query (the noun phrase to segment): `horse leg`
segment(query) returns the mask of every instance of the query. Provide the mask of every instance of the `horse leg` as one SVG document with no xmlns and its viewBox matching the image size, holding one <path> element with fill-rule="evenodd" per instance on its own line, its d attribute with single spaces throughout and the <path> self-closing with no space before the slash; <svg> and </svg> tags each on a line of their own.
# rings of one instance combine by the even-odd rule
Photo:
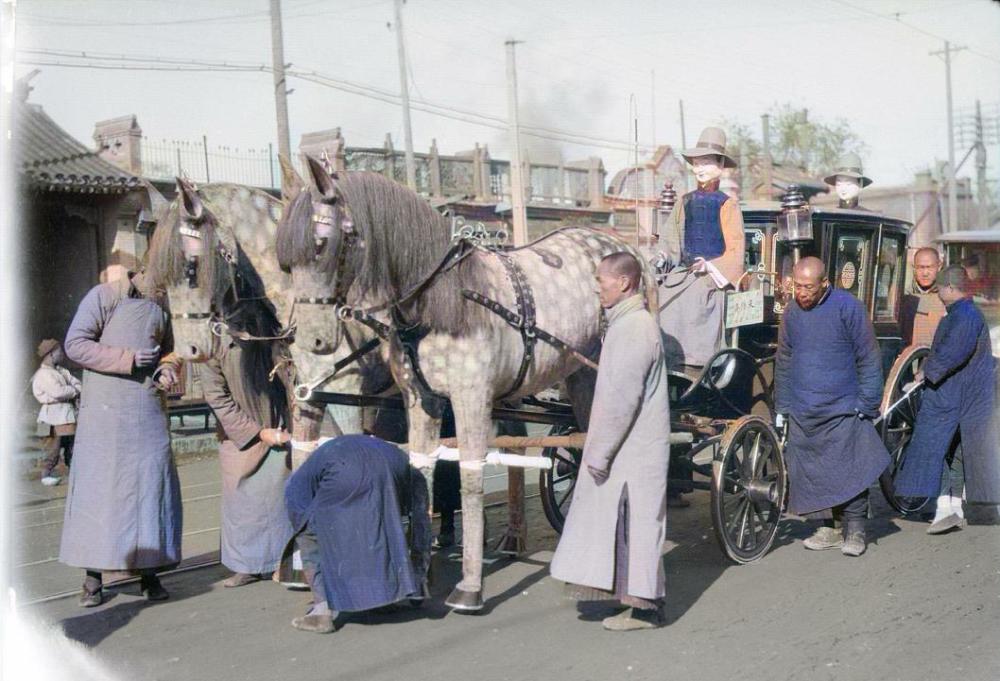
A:
<svg viewBox="0 0 1000 681">
<path fill-rule="evenodd" d="M 418 511 L 411 513 L 411 549 L 418 575 L 425 583 L 430 581 L 431 551 L 431 515 L 433 511 L 433 474 L 436 460 L 430 455 L 437 449 L 440 437 L 441 421 L 428 415 L 420 405 L 419 400 L 411 400 L 407 411 L 408 421 L 408 446 L 411 465 L 419 472 L 412 477 L 411 494 L 411 506 Z"/>
<path fill-rule="evenodd" d="M 526 550 L 527 531 L 527 524 L 525 512 L 525 473 L 523 468 L 510 466 L 507 470 L 508 486 L 508 525 L 503 537 L 497 547 L 502 554 L 517 556 Z M 500 422 L 497 435 L 527 436 L 525 424 L 519 422 Z M 510 451 L 524 455 L 525 449 Z"/>
<path fill-rule="evenodd" d="M 319 403 L 294 401 L 291 409 L 292 417 L 292 439 L 297 442 L 314 442 L 320 438 L 320 428 L 324 412 L 324 405 Z M 293 446 L 291 458 L 291 467 L 293 471 L 298 469 L 311 453 L 313 449 L 302 449 Z"/>
<path fill-rule="evenodd" d="M 491 418 L 491 401 L 485 394 L 458 394 L 452 393 L 452 400 L 460 451 L 460 462 L 463 539 L 463 578 L 445 601 L 448 606 L 458 611 L 479 611 L 483 606 L 483 548 L 485 523 L 484 506 L 483 469 L 489 436 L 492 430 Z"/>
</svg>

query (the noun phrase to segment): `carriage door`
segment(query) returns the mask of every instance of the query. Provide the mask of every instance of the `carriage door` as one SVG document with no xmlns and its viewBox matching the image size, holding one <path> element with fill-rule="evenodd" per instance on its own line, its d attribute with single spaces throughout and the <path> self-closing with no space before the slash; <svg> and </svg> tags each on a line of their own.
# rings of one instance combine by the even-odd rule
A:
<svg viewBox="0 0 1000 681">
<path fill-rule="evenodd" d="M 831 268 L 830 280 L 833 286 L 849 292 L 861 301 L 868 308 L 871 275 L 869 270 L 870 252 L 872 248 L 872 235 L 870 231 L 836 225 L 833 257 L 831 259 Z"/>
</svg>

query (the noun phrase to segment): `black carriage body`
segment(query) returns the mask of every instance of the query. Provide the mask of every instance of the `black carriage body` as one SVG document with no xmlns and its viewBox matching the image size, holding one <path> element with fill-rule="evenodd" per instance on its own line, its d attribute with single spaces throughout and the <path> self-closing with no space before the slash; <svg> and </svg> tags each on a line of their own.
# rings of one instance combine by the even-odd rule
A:
<svg viewBox="0 0 1000 681">
<path fill-rule="evenodd" d="M 800 246 L 801 256 L 816 256 L 826 264 L 828 277 L 832 286 L 846 290 L 862 301 L 873 323 L 882 354 L 883 372 L 887 373 L 902 348 L 900 313 L 907 276 L 907 237 L 912 225 L 906 221 L 867 211 L 832 208 L 812 208 L 813 240 Z M 742 208 L 747 242 L 745 268 L 748 274 L 741 288 L 763 288 L 765 303 L 764 323 L 740 328 L 739 347 L 760 359 L 772 355 L 776 350 L 778 325 L 785 306 L 791 302 L 791 274 L 794 261 L 792 247 L 776 238 L 779 209 L 776 203 L 745 203 Z"/>
</svg>

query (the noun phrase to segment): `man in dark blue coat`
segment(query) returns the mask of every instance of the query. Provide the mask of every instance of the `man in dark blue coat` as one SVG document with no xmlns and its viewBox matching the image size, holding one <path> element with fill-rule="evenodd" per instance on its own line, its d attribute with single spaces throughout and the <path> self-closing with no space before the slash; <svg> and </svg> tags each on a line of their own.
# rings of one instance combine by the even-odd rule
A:
<svg viewBox="0 0 1000 681">
<path fill-rule="evenodd" d="M 430 530 L 426 502 L 426 483 L 413 477 L 421 474 L 410 467 L 408 458 L 398 447 L 377 438 L 365 435 L 346 435 L 329 441 L 317 448 L 300 468 L 289 478 L 285 491 L 286 504 L 314 600 L 308 615 L 292 620 L 295 628 L 318 633 L 330 633 L 338 612 L 364 611 L 391 604 L 406 598 L 422 598 L 423 566 L 414 564 L 430 549 Z M 409 505 L 413 529 L 413 561 L 400 516 Z M 417 504 L 408 504 L 411 497 L 417 499 Z"/>
<path fill-rule="evenodd" d="M 943 269 L 937 280 L 939 295 L 948 313 L 938 325 L 929 355 L 922 368 L 925 387 L 912 438 L 895 481 L 896 493 L 902 496 L 927 497 L 937 494 L 947 452 L 957 430 L 961 438 L 965 481 L 966 515 L 971 523 L 997 523 L 1000 500 L 1000 436 L 995 413 L 995 365 L 988 328 L 981 313 L 970 298 L 968 275 L 960 265 Z M 952 526 L 960 525 L 961 516 L 956 513 L 950 520 Z"/>
<path fill-rule="evenodd" d="M 811 549 L 841 548 L 843 555 L 860 556 L 866 549 L 865 529 L 868 512 L 868 489 L 889 463 L 889 456 L 871 421 L 877 415 L 882 391 L 881 359 L 873 328 L 861 303 L 847 292 L 831 288 L 822 261 L 809 256 L 796 263 L 793 274 L 795 304 L 787 306 L 781 326 L 775 372 L 777 419 L 781 428 L 787 417 L 788 435 L 785 457 L 789 475 L 789 509 L 795 514 L 824 519 L 825 523 L 804 544 Z M 843 518 L 843 535 L 832 526 L 835 517 Z"/>
</svg>

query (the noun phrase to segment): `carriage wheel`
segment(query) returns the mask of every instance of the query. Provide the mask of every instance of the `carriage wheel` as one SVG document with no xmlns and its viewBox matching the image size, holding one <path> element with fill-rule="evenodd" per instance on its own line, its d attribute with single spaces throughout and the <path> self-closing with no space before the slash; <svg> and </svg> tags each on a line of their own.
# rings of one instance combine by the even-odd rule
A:
<svg viewBox="0 0 1000 681">
<path fill-rule="evenodd" d="M 543 455 L 552 460 L 552 467 L 540 470 L 540 494 L 545 515 L 553 529 L 558 533 L 562 532 L 578 476 L 582 458 L 582 450 L 576 448 L 548 447 L 543 450 Z M 578 431 L 572 426 L 555 426 L 550 431 L 549 435 L 567 435 Z"/>
<path fill-rule="evenodd" d="M 736 563 L 744 564 L 758 560 L 768 551 L 776 535 L 784 503 L 786 487 L 786 471 L 781 450 L 776 433 L 767 421 L 757 416 L 748 415 L 735 420 L 727 427 L 720 444 L 720 454 L 714 459 L 711 494 L 713 527 L 720 545 L 728 557 Z"/>
<path fill-rule="evenodd" d="M 900 497 L 895 494 L 895 478 L 903 464 L 905 447 L 910 441 L 920 404 L 923 388 L 918 388 L 912 395 L 910 399 L 900 405 L 879 424 L 879 434 L 890 455 L 890 464 L 879 480 L 882 491 L 889 504 L 896 510 L 904 515 L 919 512 L 930 500 L 925 497 L 914 498 Z M 896 360 L 887 378 L 881 406 L 881 413 L 885 413 L 904 393 L 904 386 L 912 382 L 929 354 L 929 347 L 917 346 L 905 350 Z"/>
</svg>

